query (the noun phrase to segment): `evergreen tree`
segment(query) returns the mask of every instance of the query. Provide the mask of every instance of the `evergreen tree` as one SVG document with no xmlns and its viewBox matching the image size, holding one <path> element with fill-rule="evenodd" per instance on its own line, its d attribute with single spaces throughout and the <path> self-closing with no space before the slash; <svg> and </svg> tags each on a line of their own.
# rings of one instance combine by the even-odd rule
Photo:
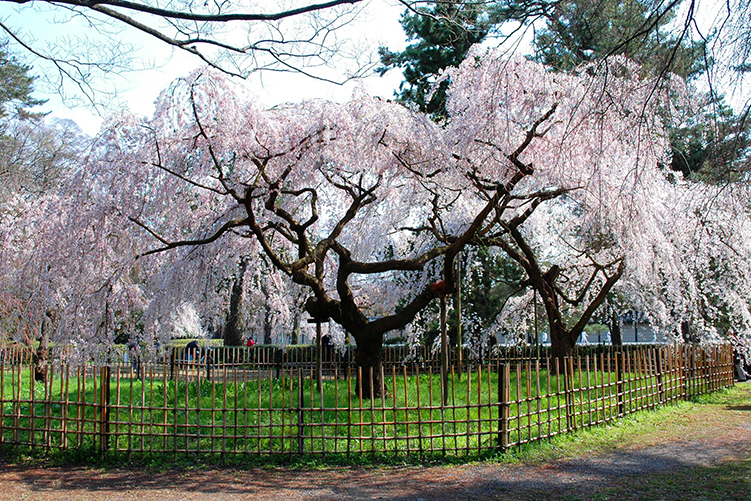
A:
<svg viewBox="0 0 751 501">
<path fill-rule="evenodd" d="M 449 81 L 444 80 L 434 89 L 435 82 L 445 68 L 458 66 L 464 59 L 471 46 L 484 40 L 494 25 L 486 8 L 480 3 L 449 1 L 433 3 L 414 12 L 407 11 L 402 15 L 401 23 L 408 40 L 414 41 L 402 53 L 395 53 L 384 47 L 379 48 L 382 66 L 375 71 L 382 75 L 392 68 L 403 68 L 404 79 L 396 95 L 398 100 L 432 116 L 439 121 L 446 118 L 445 103 Z"/>
<path fill-rule="evenodd" d="M 703 64 L 704 44 L 690 41 L 669 31 L 668 27 L 675 17 L 675 13 L 670 6 L 662 8 L 644 0 L 567 0 L 553 3 L 545 11 L 546 25 L 535 33 L 534 45 L 535 51 L 534 59 L 560 71 L 571 71 L 580 65 L 614 55 L 624 55 L 640 64 L 646 75 L 655 76 L 668 70 L 685 78 L 695 76 L 705 69 Z M 524 9 L 508 9 L 502 12 L 516 12 L 519 21 L 523 21 Z"/>
<path fill-rule="evenodd" d="M 32 115 L 28 109 L 44 102 L 32 97 L 34 77 L 29 74 L 31 68 L 22 64 L 7 50 L 7 42 L 0 42 L 0 120 L 13 115 L 24 117 Z"/>
</svg>

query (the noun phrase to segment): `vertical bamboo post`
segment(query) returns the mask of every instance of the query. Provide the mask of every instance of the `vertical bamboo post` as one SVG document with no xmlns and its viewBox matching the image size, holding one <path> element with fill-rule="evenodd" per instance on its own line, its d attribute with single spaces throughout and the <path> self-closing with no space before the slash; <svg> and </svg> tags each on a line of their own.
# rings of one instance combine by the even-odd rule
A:
<svg viewBox="0 0 751 501">
<path fill-rule="evenodd" d="M 463 366 L 463 354 L 462 323 L 462 310 L 461 287 L 461 253 L 458 253 L 456 259 L 456 287 L 455 300 L 457 327 L 457 337 L 458 359 L 458 370 L 460 381 L 462 376 Z"/>
<path fill-rule="evenodd" d="M 537 425 L 537 438 L 540 439 L 542 438 L 541 406 L 541 394 L 540 371 L 540 361 L 538 357 L 535 361 L 535 369 L 536 391 L 535 397 L 536 403 Z"/>
<path fill-rule="evenodd" d="M 623 362 L 624 362 L 622 349 L 618 349 L 614 354 L 615 355 L 616 375 L 616 384 L 617 406 L 617 415 L 620 416 L 624 415 L 624 409 L 623 373 Z"/>
<path fill-rule="evenodd" d="M 654 348 L 655 356 L 655 368 L 658 387 L 658 403 L 663 404 L 665 400 L 664 392 L 663 377 L 663 357 L 664 359 L 663 350 L 661 347 Z"/>
<path fill-rule="evenodd" d="M 5 412 L 4 414 L 5 406 L 5 387 L 6 389 L 5 380 L 5 362 L 6 352 L 4 348 L 0 347 L 0 446 L 4 441 L 4 432 Z M 12 390 L 12 384 L 8 386 Z M 63 418 L 63 424 L 65 421 Z"/>
<path fill-rule="evenodd" d="M 447 310 L 445 293 L 440 296 L 440 316 L 441 338 L 441 388 L 442 404 L 444 407 L 447 403 L 448 371 L 448 347 L 447 324 L 447 318 L 446 320 Z"/>
<path fill-rule="evenodd" d="M 104 455 L 109 448 L 109 430 L 110 384 L 110 374 L 111 370 L 109 366 L 100 367 L 100 395 L 99 399 L 100 407 L 100 425 L 99 429 L 100 433 L 100 454 Z"/>
<path fill-rule="evenodd" d="M 322 390 L 322 352 L 323 354 L 322 345 L 322 333 L 321 322 L 316 322 L 316 387 L 319 394 Z"/>
<path fill-rule="evenodd" d="M 36 444 L 36 387 L 35 389 L 36 381 L 35 373 L 36 371 L 36 365 L 34 364 L 32 358 L 32 364 L 30 364 L 29 377 L 29 399 L 28 403 L 29 415 L 29 438 L 28 443 L 33 449 Z"/>
<path fill-rule="evenodd" d="M 590 368 L 590 356 L 588 353 L 585 358 L 586 368 L 586 392 L 585 392 L 587 403 L 587 409 L 588 421 L 586 426 L 593 426 L 593 413 L 592 411 L 593 395 L 594 397 L 595 408 L 597 404 L 596 394 L 596 390 L 593 391 Z M 582 408 L 582 426 L 585 427 L 583 414 L 584 413 Z M 580 373 L 580 379 L 581 377 L 581 371 Z"/>
<path fill-rule="evenodd" d="M 498 393 L 500 421 L 499 426 L 499 445 L 502 451 L 507 451 L 510 443 L 510 432 L 509 428 L 510 414 L 510 366 L 507 362 L 500 365 L 498 372 Z"/>
<path fill-rule="evenodd" d="M 574 394 L 574 363 L 573 358 L 567 356 L 564 360 L 565 394 L 566 406 L 567 424 L 568 430 L 577 430 L 576 418 L 576 414 Z"/>
<path fill-rule="evenodd" d="M 298 382 L 298 388 L 297 411 L 298 418 L 297 427 L 298 454 L 303 454 L 304 450 L 304 410 L 303 412 L 304 402 L 303 385 L 302 370 L 298 370 L 297 376 Z"/>
</svg>

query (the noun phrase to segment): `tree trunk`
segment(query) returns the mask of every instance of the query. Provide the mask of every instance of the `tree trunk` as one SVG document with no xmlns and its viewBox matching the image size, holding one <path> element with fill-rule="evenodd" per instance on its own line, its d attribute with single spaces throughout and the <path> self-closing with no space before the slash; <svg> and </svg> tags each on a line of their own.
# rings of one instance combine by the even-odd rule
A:
<svg viewBox="0 0 751 501">
<path fill-rule="evenodd" d="M 614 308 L 611 313 L 610 323 L 611 341 L 612 346 L 623 346 L 620 324 L 620 319 L 617 312 Z"/>
<path fill-rule="evenodd" d="M 551 353 L 552 359 L 559 358 L 562 364 L 565 357 L 571 357 L 573 354 L 574 343 L 572 343 L 570 338 L 571 334 L 568 330 L 561 326 L 556 322 L 550 322 Z"/>
<path fill-rule="evenodd" d="M 240 326 L 241 321 L 240 314 L 240 310 L 242 303 L 244 277 L 247 267 L 247 259 L 242 259 L 239 264 L 238 269 L 238 273 L 231 290 L 229 310 L 227 321 L 227 325 L 224 334 L 224 346 L 243 346 L 242 332 Z"/>
<path fill-rule="evenodd" d="M 264 333 L 263 340 L 263 344 L 268 345 L 272 345 L 272 309 L 267 303 L 264 307 L 265 312 L 264 319 L 263 329 Z"/>
<path fill-rule="evenodd" d="M 293 321 L 293 326 L 290 337 L 290 344 L 295 345 L 300 344 L 300 335 L 302 314 L 303 313 L 299 312 L 294 314 Z"/>
<path fill-rule="evenodd" d="M 39 344 L 33 356 L 34 372 L 34 381 L 46 383 L 47 381 L 49 348 L 49 331 L 51 327 L 50 323 L 52 320 L 48 312 L 44 317 L 40 329 Z"/>
<path fill-rule="evenodd" d="M 690 325 L 688 321 L 683 321 L 681 324 L 681 332 L 684 342 L 690 344 L 695 342 L 694 338 L 691 332 Z"/>
<path fill-rule="evenodd" d="M 361 336 L 356 339 L 357 346 L 356 359 L 358 374 L 355 393 L 365 399 L 380 397 L 384 394 L 383 382 L 381 378 L 382 352 L 383 335 L 371 335 L 369 336 Z"/>
</svg>

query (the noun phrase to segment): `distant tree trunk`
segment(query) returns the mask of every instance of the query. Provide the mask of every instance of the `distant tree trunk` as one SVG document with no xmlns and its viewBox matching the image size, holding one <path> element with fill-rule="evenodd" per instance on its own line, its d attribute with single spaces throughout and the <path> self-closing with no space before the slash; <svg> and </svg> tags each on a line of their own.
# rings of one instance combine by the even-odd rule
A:
<svg viewBox="0 0 751 501">
<path fill-rule="evenodd" d="M 263 333 L 264 333 L 263 340 L 263 344 L 268 345 L 272 344 L 272 309 L 267 303 L 264 307 L 265 312 L 264 316 Z"/>
<path fill-rule="evenodd" d="M 610 324 L 611 340 L 611 344 L 614 346 L 623 346 L 620 324 L 620 319 L 617 311 L 613 308 L 611 312 Z"/>
<path fill-rule="evenodd" d="M 683 339 L 685 343 L 691 343 L 695 342 L 691 332 L 690 325 L 688 321 L 681 321 L 681 334 Z"/>
<path fill-rule="evenodd" d="M 51 330 L 54 319 L 54 314 L 49 311 L 45 313 L 40 330 L 40 335 L 38 338 L 39 344 L 33 356 L 34 372 L 34 377 L 35 381 L 46 383 L 47 381 L 49 350 L 49 331 Z"/>
<path fill-rule="evenodd" d="M 244 276 L 247 269 L 248 258 L 242 258 L 238 266 L 238 274 L 234 281 L 231 292 L 229 310 L 226 328 L 224 332 L 224 346 L 243 346 L 240 311 L 242 305 L 243 297 Z"/>
<path fill-rule="evenodd" d="M 299 333 L 300 335 L 302 314 L 298 311 L 293 318 L 293 326 L 292 331 L 290 337 L 290 344 L 295 345 L 300 344 Z"/>
</svg>

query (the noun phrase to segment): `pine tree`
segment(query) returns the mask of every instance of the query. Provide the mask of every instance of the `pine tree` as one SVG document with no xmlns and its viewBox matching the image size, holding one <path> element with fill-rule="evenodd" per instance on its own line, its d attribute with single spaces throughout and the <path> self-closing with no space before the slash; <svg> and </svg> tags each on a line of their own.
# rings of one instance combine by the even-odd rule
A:
<svg viewBox="0 0 751 501">
<path fill-rule="evenodd" d="M 404 79 L 396 96 L 398 100 L 432 116 L 435 120 L 439 121 L 446 118 L 445 103 L 449 80 L 444 80 L 434 89 L 434 85 L 444 68 L 457 67 L 465 58 L 470 47 L 486 38 L 493 26 L 487 10 L 480 4 L 457 1 L 449 2 L 438 2 L 414 12 L 407 11 L 402 15 L 401 23 L 408 39 L 415 41 L 400 53 L 393 52 L 384 47 L 379 48 L 382 66 L 375 71 L 382 75 L 393 68 L 403 68 Z"/>
</svg>

